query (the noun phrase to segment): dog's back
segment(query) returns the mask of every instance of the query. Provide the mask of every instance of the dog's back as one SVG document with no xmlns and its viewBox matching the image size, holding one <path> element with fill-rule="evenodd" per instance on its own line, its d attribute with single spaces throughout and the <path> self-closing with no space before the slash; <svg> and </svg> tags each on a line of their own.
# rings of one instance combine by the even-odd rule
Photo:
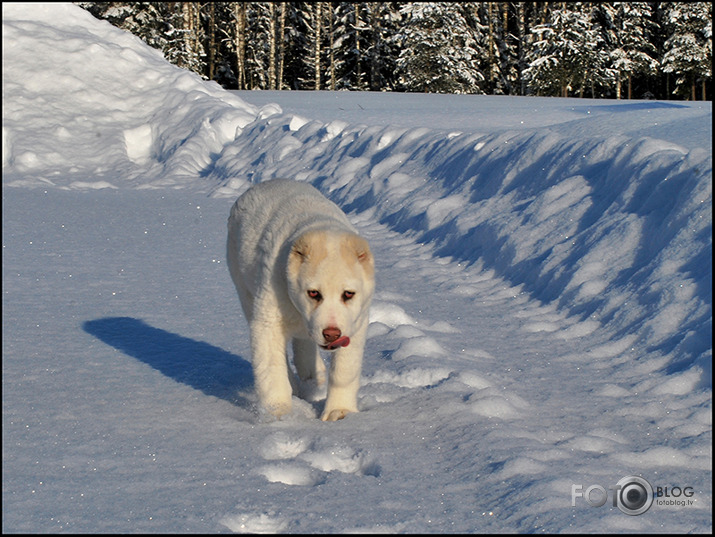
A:
<svg viewBox="0 0 715 537">
<path fill-rule="evenodd" d="M 229 270 L 243 302 L 246 294 L 252 294 L 248 291 L 269 284 L 276 285 L 280 282 L 266 282 L 265 278 L 275 273 L 276 264 L 283 249 L 299 236 L 308 231 L 321 228 L 356 233 L 355 229 L 340 208 L 321 194 L 318 190 L 308 183 L 285 179 L 276 179 L 257 184 L 242 194 L 233 205 L 228 222 L 228 232 L 227 255 Z"/>
</svg>

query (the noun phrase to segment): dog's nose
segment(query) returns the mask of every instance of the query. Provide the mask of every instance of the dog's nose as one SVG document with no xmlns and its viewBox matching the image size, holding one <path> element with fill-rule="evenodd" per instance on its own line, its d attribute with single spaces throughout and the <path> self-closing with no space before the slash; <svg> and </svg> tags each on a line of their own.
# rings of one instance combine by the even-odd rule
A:
<svg viewBox="0 0 715 537">
<path fill-rule="evenodd" d="M 335 327 L 326 327 L 322 332 L 324 338 L 327 343 L 331 343 L 337 340 L 341 336 L 341 332 L 339 328 Z"/>
</svg>

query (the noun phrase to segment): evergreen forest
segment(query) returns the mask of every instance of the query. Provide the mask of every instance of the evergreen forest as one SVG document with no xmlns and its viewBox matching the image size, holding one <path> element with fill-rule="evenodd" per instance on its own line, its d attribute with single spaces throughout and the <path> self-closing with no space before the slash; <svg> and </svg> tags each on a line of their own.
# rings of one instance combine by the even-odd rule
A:
<svg viewBox="0 0 715 537">
<path fill-rule="evenodd" d="M 76 2 L 92 14 L 134 34 L 162 52 L 167 60 L 231 89 L 348 90 L 583 97 L 625 99 L 667 99 L 712 100 L 712 2 Z"/>
</svg>

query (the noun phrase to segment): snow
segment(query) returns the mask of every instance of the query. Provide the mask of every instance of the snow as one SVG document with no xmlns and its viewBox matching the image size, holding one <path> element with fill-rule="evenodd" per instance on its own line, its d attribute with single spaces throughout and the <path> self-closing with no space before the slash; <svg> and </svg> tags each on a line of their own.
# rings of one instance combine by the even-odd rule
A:
<svg viewBox="0 0 715 537">
<path fill-rule="evenodd" d="M 711 103 L 561 99 L 339 92 L 229 92 L 171 65 L 137 39 L 69 4 L 4 4 L 3 19 L 3 532 L 285 532 L 312 533 L 537 532 L 710 532 L 712 528 L 712 166 Z M 317 420 L 325 393 L 307 386 L 289 418 L 273 421 L 256 409 L 245 322 L 225 265 L 225 223 L 231 203 L 252 183 L 280 176 L 311 182 L 346 211 L 375 250 L 378 279 L 360 392 L 360 412 L 334 424 Z M 610 503 L 596 509 L 572 495 L 572 485 L 611 487 L 626 475 L 642 476 L 655 487 L 692 487 L 691 505 L 657 501 L 640 516 L 627 516 Z"/>
</svg>

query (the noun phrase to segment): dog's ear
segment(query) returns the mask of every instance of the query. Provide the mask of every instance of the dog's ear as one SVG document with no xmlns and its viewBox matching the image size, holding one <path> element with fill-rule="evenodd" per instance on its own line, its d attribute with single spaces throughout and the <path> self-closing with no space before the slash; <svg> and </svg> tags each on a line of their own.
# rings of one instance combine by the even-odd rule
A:
<svg viewBox="0 0 715 537">
<path fill-rule="evenodd" d="M 373 270 L 374 268 L 374 261 L 368 242 L 360 236 L 355 235 L 351 237 L 351 246 L 358 260 L 366 269 Z"/>
<path fill-rule="evenodd" d="M 298 275 L 303 264 L 307 259 L 308 253 L 309 253 L 307 244 L 299 238 L 292 244 L 288 254 L 286 268 L 286 275 L 289 282 L 295 282 Z"/>
<path fill-rule="evenodd" d="M 296 239 L 291 248 L 290 255 L 290 262 L 299 264 L 305 261 L 310 255 L 310 250 L 311 250 L 309 241 L 307 240 L 305 236 L 302 236 Z"/>
</svg>

